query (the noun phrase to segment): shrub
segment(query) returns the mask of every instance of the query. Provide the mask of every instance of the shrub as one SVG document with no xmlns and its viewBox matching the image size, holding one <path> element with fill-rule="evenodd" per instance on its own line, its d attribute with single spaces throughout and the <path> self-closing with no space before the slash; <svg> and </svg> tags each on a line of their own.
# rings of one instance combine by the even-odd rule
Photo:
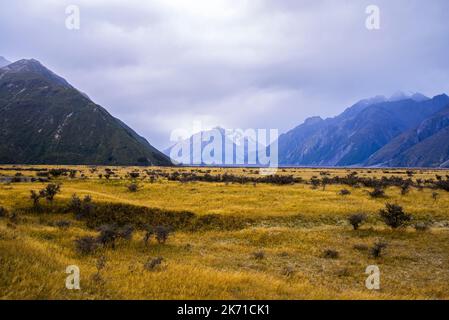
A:
<svg viewBox="0 0 449 320">
<path fill-rule="evenodd" d="M 341 189 L 343 190 L 340 190 L 339 194 L 342 196 L 350 195 L 351 193 L 350 191 L 346 189 Z"/>
<path fill-rule="evenodd" d="M 412 219 L 411 215 L 408 214 L 404 212 L 402 207 L 398 205 L 386 203 L 386 209 L 381 209 L 379 213 L 382 220 L 389 226 L 394 229 L 400 228 L 406 226 L 408 222 Z"/>
<path fill-rule="evenodd" d="M 372 248 L 371 247 L 370 253 L 372 257 L 377 258 L 381 257 L 382 253 L 383 250 L 387 247 L 387 243 L 381 241 L 377 241 Z"/>
<path fill-rule="evenodd" d="M 92 202 L 92 198 L 88 195 L 85 196 L 83 200 L 82 200 L 75 194 L 73 194 L 69 206 L 69 210 L 70 210 L 75 214 L 75 218 L 79 220 L 87 217 L 92 214 L 92 213 L 94 209 L 94 205 Z"/>
<path fill-rule="evenodd" d="M 68 171 L 65 169 L 50 169 L 48 173 L 54 177 L 58 177 L 66 173 Z"/>
<path fill-rule="evenodd" d="M 349 216 L 348 219 L 349 223 L 352 225 L 354 230 L 357 230 L 361 224 L 365 221 L 366 221 L 366 215 L 361 213 L 357 213 L 359 214 L 354 214 Z"/>
<path fill-rule="evenodd" d="M 96 238 L 87 236 L 89 237 L 82 237 L 75 240 L 75 248 L 78 253 L 84 255 L 92 254 L 98 247 L 98 243 Z"/>
<path fill-rule="evenodd" d="M 401 195 L 406 195 L 410 190 L 410 184 L 406 183 L 402 185 L 401 188 Z"/>
<path fill-rule="evenodd" d="M 366 251 L 370 248 L 367 245 L 363 244 L 355 244 L 353 247 L 354 250 L 361 251 Z"/>
<path fill-rule="evenodd" d="M 30 197 L 33 202 L 33 208 L 36 209 L 40 208 L 40 200 L 42 196 L 43 195 L 39 192 L 34 191 L 36 190 L 31 190 L 30 193 L 31 193 Z"/>
<path fill-rule="evenodd" d="M 0 207 L 0 218 L 5 217 L 7 217 L 9 213 L 7 209 L 1 206 Z"/>
<path fill-rule="evenodd" d="M 376 187 L 373 191 L 369 192 L 369 195 L 373 198 L 380 198 L 385 197 L 385 192 L 382 188 L 378 187 Z"/>
<path fill-rule="evenodd" d="M 159 244 L 164 244 L 168 238 L 168 237 L 170 233 L 170 229 L 164 226 L 156 226 L 154 230 L 156 238 Z"/>
<path fill-rule="evenodd" d="M 156 268 L 162 264 L 163 259 L 162 257 L 159 257 L 151 259 L 146 263 L 144 265 L 145 270 L 152 271 L 156 269 Z"/>
<path fill-rule="evenodd" d="M 55 227 L 56 226 L 61 229 L 67 229 L 71 226 L 71 222 L 69 221 L 64 220 L 60 220 L 55 223 Z"/>
<path fill-rule="evenodd" d="M 47 201 L 52 202 L 57 193 L 60 193 L 60 184 L 48 184 L 44 190 L 43 196 L 44 195 Z"/>
<path fill-rule="evenodd" d="M 287 277 L 292 277 L 294 275 L 295 271 L 295 267 L 292 265 L 288 265 L 283 268 L 281 273 L 283 273 L 281 274 Z"/>
<path fill-rule="evenodd" d="M 107 225 L 103 225 L 100 229 L 100 233 L 97 239 L 98 243 L 102 244 L 104 246 L 109 246 L 114 249 L 115 247 L 115 242 L 119 235 L 115 227 L 116 226 Z"/>
<path fill-rule="evenodd" d="M 118 237 L 129 241 L 130 239 L 131 241 L 134 232 L 134 228 L 132 226 L 128 225 L 123 227 L 118 230 Z"/>
<path fill-rule="evenodd" d="M 257 251 L 253 253 L 253 258 L 257 260 L 261 260 L 265 258 L 265 252 L 261 250 Z"/>
<path fill-rule="evenodd" d="M 339 257 L 339 252 L 335 250 L 330 249 L 326 249 L 323 253 L 323 257 L 327 259 L 338 259 Z"/>
<path fill-rule="evenodd" d="M 130 172 L 129 175 L 132 179 L 136 179 L 140 176 L 139 172 Z"/>
<path fill-rule="evenodd" d="M 138 184 L 136 183 L 132 183 L 127 186 L 129 192 L 137 192 L 139 188 Z"/>
<path fill-rule="evenodd" d="M 432 199 L 436 202 L 438 200 L 439 194 L 437 192 L 433 192 L 432 195 Z"/>
<path fill-rule="evenodd" d="M 423 222 L 419 222 L 415 224 L 414 227 L 416 231 L 424 232 L 428 230 L 429 230 L 429 224 Z"/>
<path fill-rule="evenodd" d="M 131 240 L 134 230 L 133 226 L 125 226 L 120 228 L 115 225 L 104 225 L 99 228 L 100 233 L 97 239 L 98 243 L 102 244 L 104 246 L 110 246 L 111 248 L 115 248 L 116 240 L 121 239 L 127 240 Z"/>
</svg>

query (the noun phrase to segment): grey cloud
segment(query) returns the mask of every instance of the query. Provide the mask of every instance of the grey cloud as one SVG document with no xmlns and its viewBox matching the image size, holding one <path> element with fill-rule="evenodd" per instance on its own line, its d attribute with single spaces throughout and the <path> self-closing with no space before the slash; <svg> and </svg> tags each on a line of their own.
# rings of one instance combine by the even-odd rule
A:
<svg viewBox="0 0 449 320">
<path fill-rule="evenodd" d="M 194 120 L 202 119 L 207 126 L 278 128 L 282 132 L 294 127 L 311 115 L 332 116 L 359 99 L 380 94 L 390 94 L 398 90 L 420 91 L 428 95 L 449 92 L 449 40 L 449 26 L 444 15 L 449 9 L 449 2 L 442 0 L 427 1 L 419 0 L 336 1 L 214 0 L 132 1 L 104 0 L 61 1 L 3 0 L 0 15 L 1 54 L 10 60 L 33 56 L 65 78 L 115 115 L 129 124 L 156 146 L 162 148 L 169 144 L 170 131 L 181 126 L 189 128 Z M 69 31 L 64 26 L 65 6 L 74 3 L 81 7 L 81 31 Z M 381 31 L 369 31 L 364 27 L 366 6 L 373 3 L 381 8 Z"/>
</svg>

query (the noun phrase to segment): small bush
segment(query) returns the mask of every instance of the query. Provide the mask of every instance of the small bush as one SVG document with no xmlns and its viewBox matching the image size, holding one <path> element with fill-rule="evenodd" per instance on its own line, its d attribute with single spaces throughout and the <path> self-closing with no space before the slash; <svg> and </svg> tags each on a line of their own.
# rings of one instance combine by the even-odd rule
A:
<svg viewBox="0 0 449 320">
<path fill-rule="evenodd" d="M 373 191 L 369 192 L 369 195 L 373 198 L 381 198 L 385 197 L 385 192 L 382 188 L 376 187 Z"/>
<path fill-rule="evenodd" d="M 323 257 L 327 259 L 338 259 L 339 257 L 339 252 L 335 250 L 330 249 L 326 249 L 323 253 Z"/>
<path fill-rule="evenodd" d="M 132 179 L 136 179 L 140 176 L 139 172 L 130 172 L 129 175 Z"/>
<path fill-rule="evenodd" d="M 75 216 L 75 218 L 79 220 L 87 217 L 92 214 L 92 213 L 94 209 L 94 205 L 92 202 L 92 198 L 88 195 L 85 196 L 83 200 L 82 200 L 75 194 L 73 194 L 69 206 L 69 210 L 73 212 Z"/>
<path fill-rule="evenodd" d="M 67 229 L 71 226 L 71 222 L 69 221 L 64 220 L 60 220 L 55 223 L 55 226 L 61 229 Z"/>
<path fill-rule="evenodd" d="M 0 218 L 5 217 L 7 217 L 9 214 L 8 210 L 5 208 L 0 206 Z"/>
<path fill-rule="evenodd" d="M 283 268 L 281 274 L 282 272 L 282 275 L 289 278 L 293 276 L 295 272 L 295 267 L 292 265 L 288 265 Z"/>
<path fill-rule="evenodd" d="M 45 189 L 44 189 L 42 194 L 46 199 L 47 201 L 51 202 L 53 201 L 56 194 L 60 193 L 60 184 L 48 184 Z"/>
<path fill-rule="evenodd" d="M 429 224 L 423 222 L 419 222 L 414 225 L 415 230 L 420 232 L 424 232 L 429 230 Z"/>
<path fill-rule="evenodd" d="M 265 258 L 265 252 L 261 250 L 259 251 L 257 251 L 253 253 L 253 258 L 257 260 L 261 260 Z"/>
<path fill-rule="evenodd" d="M 157 240 L 159 244 L 164 244 L 168 238 L 168 237 L 170 233 L 170 229 L 164 226 L 158 226 L 155 228 L 155 232 L 156 240 Z"/>
<path fill-rule="evenodd" d="M 97 239 L 98 243 L 102 244 L 104 246 L 109 246 L 114 249 L 115 247 L 115 242 L 119 235 L 115 227 L 110 225 L 103 225 L 100 229 L 100 233 Z"/>
<path fill-rule="evenodd" d="M 163 259 L 162 257 L 159 257 L 151 259 L 146 263 L 144 265 L 145 270 L 152 271 L 153 271 L 162 264 Z"/>
<path fill-rule="evenodd" d="M 366 215 L 361 213 L 357 213 L 359 214 L 354 214 L 349 216 L 348 219 L 349 223 L 352 225 L 354 230 L 357 230 L 362 223 L 367 219 Z"/>
<path fill-rule="evenodd" d="M 432 195 L 432 199 L 436 202 L 438 200 L 439 194 L 437 192 L 433 192 Z"/>
<path fill-rule="evenodd" d="M 412 217 L 408 214 L 404 212 L 402 207 L 398 205 L 386 203 L 386 209 L 381 209 L 379 213 L 382 220 L 389 226 L 394 229 L 404 227 L 411 221 Z"/>
<path fill-rule="evenodd" d="M 372 257 L 377 258 L 381 257 L 382 255 L 383 250 L 388 246 L 387 243 L 381 241 L 377 241 L 379 242 L 376 242 L 372 248 L 371 247 L 370 253 Z"/>
<path fill-rule="evenodd" d="M 354 250 L 361 251 L 368 251 L 369 247 L 365 244 L 355 244 L 353 247 Z"/>
<path fill-rule="evenodd" d="M 138 184 L 136 183 L 132 183 L 127 186 L 129 192 L 137 192 L 139 188 Z"/>
<path fill-rule="evenodd" d="M 97 251 L 98 246 L 98 243 L 96 238 L 87 236 L 89 237 L 82 237 L 75 240 L 75 248 L 78 253 L 84 255 L 88 255 L 94 253 L 96 249 Z"/>
</svg>

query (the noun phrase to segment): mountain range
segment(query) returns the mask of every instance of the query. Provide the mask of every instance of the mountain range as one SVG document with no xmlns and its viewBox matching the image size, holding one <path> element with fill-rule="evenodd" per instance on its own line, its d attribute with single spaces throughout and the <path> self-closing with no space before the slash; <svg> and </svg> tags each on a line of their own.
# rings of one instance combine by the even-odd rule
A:
<svg viewBox="0 0 449 320">
<path fill-rule="evenodd" d="M 95 103 L 65 80 L 48 69 L 35 59 L 25 59 L 12 63 L 2 58 L 0 64 L 0 138 L 2 142 L 0 146 L 0 163 L 7 164 L 76 164 L 129 165 L 170 165 L 171 161 L 167 156 L 157 150 L 124 123 L 110 115 L 105 109 Z"/>
<path fill-rule="evenodd" d="M 378 166 L 417 167 L 424 166 L 435 167 L 446 166 L 449 159 L 449 140 L 444 138 L 444 130 L 447 126 L 446 120 L 449 103 L 449 97 L 444 94 L 429 98 L 421 94 L 406 95 L 398 94 L 389 99 L 380 96 L 360 101 L 346 110 L 341 114 L 333 118 L 323 119 L 316 117 L 309 118 L 304 123 L 279 137 L 279 153 L 281 165 L 313 166 Z"/>
<path fill-rule="evenodd" d="M 201 141 L 204 136 L 211 138 L 217 131 L 224 137 L 220 143 L 223 153 L 217 156 L 227 164 L 226 145 L 231 146 L 234 153 L 243 147 L 245 152 L 233 156 L 233 164 L 241 164 L 256 155 L 248 147 L 250 142 L 259 150 L 267 146 L 234 135 L 224 134 L 225 129 L 220 128 L 194 134 L 191 138 L 177 143 L 162 153 L 120 120 L 112 116 L 102 107 L 96 104 L 85 94 L 76 89 L 67 81 L 33 59 L 23 59 L 12 63 L 0 56 L 0 151 L 0 164 L 65 164 L 132 165 L 172 165 L 170 157 L 172 151 L 178 152 L 182 145 L 189 145 L 187 163 L 200 158 L 209 141 L 201 142 L 200 148 L 193 148 L 193 141 Z M 317 116 L 306 119 L 302 124 L 281 135 L 278 140 L 279 164 L 285 166 L 328 166 L 411 167 L 449 167 L 449 96 L 442 94 L 431 98 L 419 93 L 408 94 L 399 92 L 390 97 L 379 96 L 359 101 L 336 117 L 324 119 Z M 201 165 L 209 164 L 200 160 Z"/>
</svg>

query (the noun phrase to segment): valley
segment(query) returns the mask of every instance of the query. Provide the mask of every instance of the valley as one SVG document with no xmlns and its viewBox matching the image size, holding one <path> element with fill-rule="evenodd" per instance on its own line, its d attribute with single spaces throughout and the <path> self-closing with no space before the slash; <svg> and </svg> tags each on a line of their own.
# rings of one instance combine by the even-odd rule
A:
<svg viewBox="0 0 449 320">
<path fill-rule="evenodd" d="M 18 166 L 2 165 L 0 169 L 0 259 L 2 267 L 0 278 L 0 299 L 449 299 L 449 193 L 446 189 L 449 172 L 444 170 L 354 169 L 279 169 L 277 175 L 262 179 L 257 168 L 120 167 L 84 166 Z M 388 209 L 387 204 L 399 205 L 411 219 L 398 228 L 390 228 L 379 213 Z M 80 290 L 67 290 L 66 285 L 66 267 L 76 265 L 80 271 Z M 369 290 L 366 286 L 366 267 L 376 265 L 380 270 L 380 290 Z M 30 196 L 32 191 L 46 190 L 34 205 Z M 349 218 L 360 215 L 363 219 L 356 230 Z M 54 188 L 48 185 L 59 186 L 51 201 L 49 196 Z M 374 249 L 385 243 L 380 253 Z"/>
</svg>

